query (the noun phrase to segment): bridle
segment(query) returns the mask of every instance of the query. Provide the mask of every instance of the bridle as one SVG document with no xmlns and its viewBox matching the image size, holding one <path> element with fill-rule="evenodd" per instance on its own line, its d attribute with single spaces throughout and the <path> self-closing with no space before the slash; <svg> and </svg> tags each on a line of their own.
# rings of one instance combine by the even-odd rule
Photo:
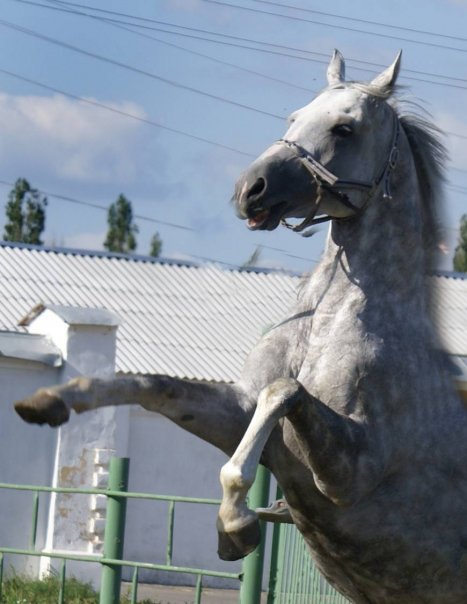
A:
<svg viewBox="0 0 467 604">
<path fill-rule="evenodd" d="M 296 142 L 285 139 L 279 139 L 276 143 L 285 145 L 295 154 L 310 174 L 317 187 L 317 197 L 313 209 L 305 219 L 298 225 L 291 225 L 284 219 L 280 220 L 282 224 L 293 231 L 300 232 L 312 225 L 335 219 L 331 216 L 315 217 L 325 192 L 333 196 L 343 205 L 354 212 L 350 217 L 338 219 L 343 220 L 354 217 L 362 213 L 382 183 L 384 188 L 383 193 L 383 198 L 392 199 L 390 183 L 390 176 L 397 163 L 399 152 L 398 144 L 400 133 L 400 124 L 396 112 L 392 109 L 393 121 L 393 130 L 391 146 L 383 164 L 372 181 L 364 181 L 356 179 L 342 179 L 331 172 L 324 166 L 308 151 Z M 347 189 L 358 189 L 368 192 L 367 196 L 362 206 L 357 206 L 352 203 L 345 191 Z"/>
</svg>

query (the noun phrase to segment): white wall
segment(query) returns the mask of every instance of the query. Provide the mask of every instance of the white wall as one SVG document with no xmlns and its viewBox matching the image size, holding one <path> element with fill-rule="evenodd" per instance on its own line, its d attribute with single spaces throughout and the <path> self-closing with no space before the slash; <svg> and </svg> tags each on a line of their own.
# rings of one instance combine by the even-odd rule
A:
<svg viewBox="0 0 467 604">
<path fill-rule="evenodd" d="M 25 424 L 14 411 L 13 402 L 27 396 L 38 388 L 54 383 L 58 380 L 59 370 L 37 363 L 0 358 L 0 482 L 18 484 L 51 485 L 53 466 L 58 430 Z M 29 492 L 1 490 L 0 495 L 0 543 L 4 546 L 22 548 L 28 548 L 31 530 L 32 496 Z M 48 494 L 41 494 L 40 499 L 37 544 L 39 549 L 44 546 L 49 498 Z M 7 557 L 6 570 L 14 561 L 18 571 L 29 570 L 36 573 L 40 561 L 36 558 L 22 559 L 15 557 Z"/>
<path fill-rule="evenodd" d="M 180 428 L 165 418 L 138 407 L 133 407 L 130 414 L 129 456 L 130 460 L 130 491 L 204 498 L 221 498 L 222 492 L 219 480 L 219 470 L 227 459 L 223 453 Z M 222 561 L 217 557 L 217 535 L 216 528 L 217 506 L 177 503 L 175 509 L 175 523 L 173 557 L 173 565 L 195 568 L 205 568 L 227 572 L 239 572 L 242 564 Z M 165 564 L 167 536 L 167 521 L 168 503 L 161 502 L 129 500 L 125 550 L 125 558 Z M 172 584 L 191 584 L 193 579 L 184 575 L 165 572 L 141 571 L 141 578 L 145 581 Z M 238 582 L 206 578 L 202 584 L 209 585 L 238 587 Z M 129 580 L 130 572 L 124 575 Z"/>
<path fill-rule="evenodd" d="M 64 366 L 58 370 L 36 362 L 0 359 L 0 401 L 2 412 L 0 431 L 0 481 L 44 485 L 80 487 L 91 486 L 96 477 L 105 477 L 105 458 L 110 453 L 130 457 L 130 491 L 207 498 L 221 498 L 219 471 L 226 459 L 224 454 L 163 418 L 138 406 L 101 409 L 80 415 L 72 414 L 69 423 L 59 429 L 25 424 L 14 412 L 12 402 L 31 394 L 39 387 L 60 383 L 81 372 L 90 375 L 108 375 L 112 373 L 115 356 L 115 326 L 70 325 L 54 312 L 46 309 L 29 328 L 32 332 L 48 335 L 63 354 Z M 52 550 L 98 554 L 102 551 L 99 533 L 93 530 L 99 523 L 99 514 L 92 511 L 92 497 L 83 495 L 42 496 L 37 546 L 45 549 L 39 571 L 60 567 L 60 563 L 47 556 Z M 218 559 L 216 526 L 217 506 L 176 503 L 173 565 L 239 573 L 242 563 L 227 563 Z M 167 503 L 129 500 L 124 555 L 127 559 L 165 564 L 167 537 Z M 0 545 L 26 548 L 29 542 L 31 509 L 31 495 L 22 493 L 6 494 L 0 490 Z M 143 571 L 140 576 L 143 581 L 173 584 L 193 584 L 193 577 L 165 572 Z M 78 577 L 98 583 L 100 566 L 68 563 L 67 568 Z M 239 587 L 237 582 L 206 578 L 202 584 L 223 587 Z M 38 572 L 36 559 L 27 567 L 33 572 Z M 130 569 L 124 571 L 124 578 L 131 579 Z M 91 525 L 93 516 L 98 522 Z"/>
</svg>

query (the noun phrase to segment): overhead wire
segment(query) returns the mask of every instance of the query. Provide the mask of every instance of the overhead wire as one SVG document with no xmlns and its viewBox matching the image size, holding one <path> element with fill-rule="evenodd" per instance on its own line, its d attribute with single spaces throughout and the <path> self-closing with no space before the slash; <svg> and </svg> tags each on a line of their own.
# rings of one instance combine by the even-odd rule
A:
<svg viewBox="0 0 467 604">
<path fill-rule="evenodd" d="M 333 13 L 330 13 L 313 9 L 283 3 L 271 0 L 249 0 L 252 2 L 276 6 L 283 8 L 335 18 L 355 22 L 372 25 L 389 29 L 405 31 L 422 35 L 426 35 L 459 41 L 463 42 L 467 42 L 467 38 L 436 32 L 418 29 L 411 27 L 380 22 L 371 20 Z"/>
<path fill-rule="evenodd" d="M 95 100 L 80 96 L 26 77 L 2 68 L 0 68 L 0 73 L 7 75 L 33 85 L 81 102 L 92 106 L 97 107 L 151 126 L 173 133 L 232 152 L 248 157 L 255 157 L 254 154 L 241 150 L 225 144 L 221 143 L 175 128 L 154 121 L 140 116 L 135 115 L 112 106 L 99 102 Z"/>
<path fill-rule="evenodd" d="M 186 26 L 135 15 L 128 14 L 62 0 L 46 0 L 55 5 L 76 7 L 106 14 L 119 15 L 136 20 L 148 22 L 188 31 L 211 35 L 241 42 L 245 42 L 284 50 L 322 57 L 322 59 L 314 59 L 309 57 L 299 56 L 277 51 L 273 51 L 262 48 L 251 47 L 240 44 L 207 38 L 169 30 L 158 27 L 143 26 L 142 24 L 101 17 L 78 11 L 38 3 L 32 0 L 12 0 L 16 2 L 58 11 L 70 14 L 74 14 L 89 17 L 109 23 L 120 24 L 161 33 L 178 36 L 210 43 L 225 45 L 248 50 L 276 55 L 294 59 L 315 62 L 321 64 L 327 64 L 329 60 L 329 54 L 321 52 L 264 41 L 203 29 Z M 467 83 L 467 79 L 454 76 L 404 68 L 404 72 L 458 82 Z M 353 69 L 371 73 L 386 66 L 378 63 L 349 57 L 348 61 L 362 64 L 368 67 L 353 66 Z M 440 82 L 403 75 L 405 79 L 436 85 L 450 86 L 444 82 Z"/>
<path fill-rule="evenodd" d="M 374 32 L 337 24 L 328 23 L 285 14 L 248 7 L 223 0 L 201 0 L 204 2 L 221 6 L 242 10 L 259 14 L 282 18 L 288 20 L 303 22 L 346 31 L 380 37 L 381 38 L 390 39 L 420 45 L 463 53 L 467 53 L 467 49 L 439 44 L 431 42 L 423 41 L 387 34 L 380 32 Z"/>
<path fill-rule="evenodd" d="M 194 93 L 221 102 L 257 113 L 275 119 L 284 120 L 286 117 L 257 108 L 217 95 L 198 89 L 164 77 L 159 75 L 105 56 L 95 53 L 33 30 L 18 25 L 2 19 L 0 19 L 0 26 L 2 26 L 36 38 L 51 44 L 53 44 L 92 58 L 130 71 L 164 83 L 168 85 Z"/>
<path fill-rule="evenodd" d="M 95 20 L 130 33 L 137 36 L 177 49 L 192 55 L 201 57 L 222 65 L 236 69 L 283 85 L 308 92 L 318 92 L 307 87 L 288 81 L 230 62 L 220 59 L 217 57 L 175 44 L 166 40 L 152 36 L 131 28 L 135 24 L 129 23 L 122 26 L 122 22 L 74 10 L 64 10 L 55 6 L 49 6 L 29 0 L 15 0 L 13 1 L 34 6 L 81 16 Z M 55 0 L 47 0 L 52 3 Z M 56 4 L 62 4 L 57 0 Z M 166 29 L 161 31 L 165 33 Z"/>
<path fill-rule="evenodd" d="M 172 81 L 147 71 L 140 69 L 101 55 L 86 50 L 43 34 L 0 19 L 0 25 L 11 28 L 53 44 L 59 45 L 74 51 L 85 55 L 141 74 L 190 91 L 198 93 L 221 102 L 227 103 L 271 117 L 276 119 L 285 120 L 285 116 L 283 116 L 265 111 L 261 109 L 247 105 L 197 89 L 185 85 L 181 83 Z M 467 135 L 463 135 L 455 132 L 447 132 L 445 133 L 458 138 L 467 139 Z M 27 0 L 14 0 L 20 2 L 32 3 Z M 463 87 L 451 85 L 456 88 L 467 89 L 467 87 Z"/>
<path fill-rule="evenodd" d="M 2 68 L 0 68 L 0 73 L 7 75 L 19 80 L 78 101 L 116 114 L 145 124 L 201 142 L 253 159 L 257 156 L 253 153 L 249 152 L 195 135 L 182 130 L 173 128 L 143 117 L 135 115 L 106 104 L 68 92 L 62 89 L 57 88 Z M 463 173 L 467 173 L 467 169 L 455 167 L 450 167 L 450 169 Z M 453 183 L 449 183 L 454 187 L 462 187 Z"/>
<path fill-rule="evenodd" d="M 48 198 L 54 198 L 63 201 L 108 212 L 108 207 L 98 204 L 81 200 L 71 197 L 37 188 L 38 192 Z M 163 225 L 163 226 L 197 232 L 200 230 L 194 228 L 149 217 L 138 214 L 133 214 L 134 218 L 140 220 Z M 204 261 L 213 262 L 234 268 L 241 268 L 241 265 L 231 263 L 210 257 L 196 255 L 191 253 L 187 256 Z M 262 247 L 279 252 L 287 256 L 309 262 L 317 263 L 318 261 L 314 259 L 291 254 L 285 249 L 272 247 L 259 244 Z M 14 187 L 15 183 L 0 178 L 0 185 Z"/>
<path fill-rule="evenodd" d="M 47 197 L 54 198 L 67 202 L 96 209 L 103 210 L 107 212 L 109 208 L 103 205 L 81 200 L 60 194 L 47 191 L 42 189 L 38 189 L 38 192 Z M 198 230 L 188 226 L 162 220 L 138 214 L 133 214 L 133 216 L 139 220 L 145 221 L 162 225 L 167 227 L 185 230 L 188 231 L 194 231 Z M 0 184 L 8 186 L 14 187 L 15 183 L 0 178 Z"/>
<path fill-rule="evenodd" d="M 125 116 L 144 122 L 148 124 L 187 136 L 211 144 L 215 145 L 234 152 L 249 156 L 253 156 L 253 155 L 228 146 L 213 142 L 206 139 L 177 130 L 137 116 L 135 116 L 119 110 L 85 98 L 65 92 L 37 82 L 5 70 L 0 70 L 5 73 L 14 77 L 18 77 L 23 80 L 48 89 L 58 93 L 63 94 L 87 103 L 92 104 Z M 42 39 L 46 38 L 49 41 L 53 41 L 53 43 L 57 43 L 71 49 L 102 60 L 107 60 L 110 62 L 122 67 L 131 67 L 99 55 L 95 55 L 95 53 L 91 53 L 83 49 L 80 49 L 58 40 L 53 40 L 48 37 L 31 30 L 23 31 L 27 28 L 22 28 L 14 24 L 8 24 L 8 22 L 0 21 L 0 25 L 6 25 L 7 27 L 11 25 L 16 29 L 17 28 L 24 33 L 30 33 L 33 35 L 37 35 Z M 175 226 L 178 228 L 190 228 L 179 225 L 174 225 L 170 223 L 167 223 L 146 217 L 140 217 L 140 219 L 149 220 L 170 226 Z M 84 205 L 88 205 L 92 207 L 99 207 L 99 209 L 107 209 L 102 206 L 95 206 L 97 205 L 84 202 L 80 202 Z M 464 193 L 458 185 L 451 185 L 452 188 L 458 192 Z M 452 135 L 456 135 L 462 138 L 467 138 L 467 136 L 459 135 L 456 133 L 451 133 Z M 271 114 L 267 114 L 281 119 L 283 117 Z M 242 106 L 242 107 L 255 110 L 255 108 L 251 108 L 247 106 Z M 137 71 L 145 73 L 137 68 L 133 68 Z M 71 198 L 67 198 L 68 201 L 71 201 Z M 213 96 L 208 93 L 207 96 Z M 456 170 L 463 171 L 460 168 Z M 66 199 L 63 195 L 61 198 Z M 147 74 L 151 76 L 155 74 Z M 226 100 L 224 99 L 216 99 L 219 100 Z M 74 202 L 79 202 L 75 199 Z"/>
</svg>

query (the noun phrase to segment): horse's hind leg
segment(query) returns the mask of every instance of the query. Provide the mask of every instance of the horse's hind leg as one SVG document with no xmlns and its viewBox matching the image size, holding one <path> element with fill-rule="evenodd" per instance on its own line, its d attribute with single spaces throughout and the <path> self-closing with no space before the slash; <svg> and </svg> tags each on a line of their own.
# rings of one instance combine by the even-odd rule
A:
<svg viewBox="0 0 467 604">
<path fill-rule="evenodd" d="M 303 388 L 299 383 L 289 379 L 280 379 L 264 389 L 260 394 L 254 415 L 243 438 L 231 459 L 222 468 L 220 477 L 224 492 L 217 525 L 219 536 L 219 557 L 225 560 L 235 560 L 243 557 L 255 549 L 260 539 L 258 515 L 247 507 L 245 500 L 248 491 L 253 483 L 262 452 L 271 434 L 279 419 L 288 414 L 303 397 Z"/>
</svg>

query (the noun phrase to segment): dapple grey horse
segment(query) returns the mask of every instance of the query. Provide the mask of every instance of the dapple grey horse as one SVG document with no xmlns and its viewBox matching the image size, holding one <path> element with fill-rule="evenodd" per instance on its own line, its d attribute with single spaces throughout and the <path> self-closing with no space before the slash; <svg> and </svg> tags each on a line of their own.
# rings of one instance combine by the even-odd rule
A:
<svg viewBox="0 0 467 604">
<path fill-rule="evenodd" d="M 77 378 L 67 384 L 43 389 L 15 406 L 25 421 L 55 425 L 68 421 L 71 409 L 81 413 L 108 404 L 137 404 L 163 415 L 231 456 L 220 472 L 225 496 L 219 512 L 220 556 L 232 560 L 251 552 L 259 539 L 257 514 L 246 506 L 245 497 L 260 462 L 270 468 L 284 492 L 291 518 L 303 535 L 315 561 L 327 579 L 355 604 L 465 604 L 467 600 L 467 414 L 452 384 L 427 310 L 429 294 L 425 278 L 436 242 L 444 153 L 433 126 L 396 102 L 394 91 L 401 57 L 369 83 L 345 82 L 343 57 L 336 50 L 328 68 L 328 87 L 309 104 L 292 115 L 286 135 L 263 153 L 238 180 L 234 200 L 238 214 L 252 230 L 273 230 L 281 223 L 300 231 L 321 220 L 332 219 L 322 262 L 300 288 L 297 304 L 289 316 L 265 334 L 248 358 L 240 381 L 234 385 L 194 383 L 165 376 L 127 377 L 112 380 Z"/>
</svg>

